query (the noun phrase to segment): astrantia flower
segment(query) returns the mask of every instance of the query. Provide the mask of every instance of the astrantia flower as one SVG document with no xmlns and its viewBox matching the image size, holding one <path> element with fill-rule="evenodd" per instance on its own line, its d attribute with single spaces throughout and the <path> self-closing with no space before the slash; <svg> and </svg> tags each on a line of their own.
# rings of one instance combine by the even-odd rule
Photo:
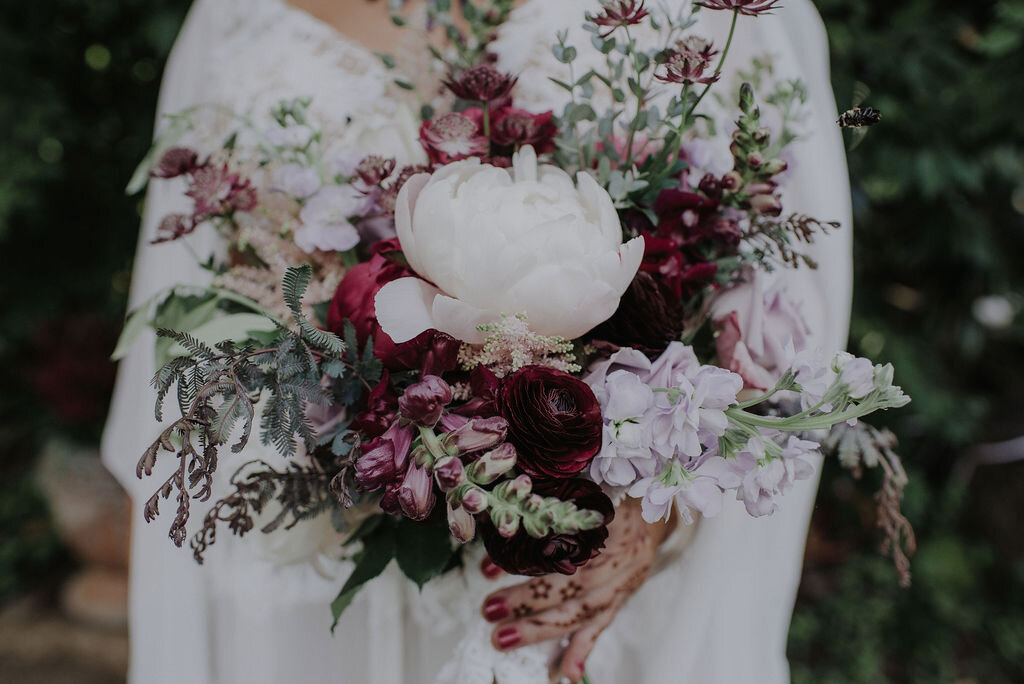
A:
<svg viewBox="0 0 1024 684">
<path fill-rule="evenodd" d="M 198 155 L 196 151 L 185 147 L 171 147 L 163 153 L 156 167 L 151 172 L 152 177 L 170 179 L 192 172 L 198 168 Z"/>
<path fill-rule="evenodd" d="M 414 176 L 402 187 L 396 211 L 396 227 L 404 255 L 419 278 L 402 278 L 384 286 L 376 296 L 376 313 L 383 329 L 398 343 L 433 327 L 471 344 L 483 344 L 489 335 L 478 326 L 499 322 L 503 315 L 525 314 L 531 328 L 538 334 L 570 340 L 581 336 L 614 314 L 643 257 L 643 241 L 640 237 L 623 244 L 621 223 L 610 196 L 587 172 L 578 173 L 577 182 L 556 166 L 538 164 L 534 148 L 525 145 L 515 156 L 512 172 L 470 159 L 445 166 L 431 175 Z"/>
<path fill-rule="evenodd" d="M 451 74 L 444 83 L 457 97 L 464 100 L 480 102 L 490 102 L 501 99 L 507 96 L 517 81 L 516 77 L 502 73 L 490 65 L 479 65 L 466 70 L 459 74 Z"/>
<path fill-rule="evenodd" d="M 718 80 L 719 74 L 715 73 L 705 77 L 704 73 L 710 65 L 711 59 L 718 52 L 713 50 L 710 43 L 696 36 L 692 36 L 686 40 L 678 42 L 675 49 L 671 50 L 667 53 L 664 66 L 665 72 L 656 76 L 659 80 L 671 83 L 690 85 L 697 83 L 708 85 Z"/>
<path fill-rule="evenodd" d="M 435 164 L 443 164 L 485 154 L 488 148 L 488 140 L 480 134 L 478 123 L 462 113 L 449 113 L 438 118 L 424 122 L 420 129 L 420 141 L 431 162 Z"/>
<path fill-rule="evenodd" d="M 543 497 L 553 497 L 574 503 L 578 509 L 596 511 L 604 516 L 604 525 L 574 534 L 550 534 L 540 539 L 534 538 L 521 528 L 509 538 L 502 536 L 489 519 L 481 519 L 479 528 L 483 542 L 490 558 L 499 567 L 511 574 L 535 576 L 554 573 L 574 574 L 577 568 L 596 556 L 603 547 L 608 536 L 607 526 L 614 517 L 614 508 L 611 501 L 595 483 L 581 479 L 564 479 L 535 481 L 532 492 Z"/>
<path fill-rule="evenodd" d="M 514 146 L 532 145 L 538 154 L 551 153 L 554 149 L 554 139 L 558 132 L 553 120 L 553 112 L 549 111 L 538 114 L 533 114 L 524 110 L 506 106 L 493 114 L 491 124 L 491 139 L 495 145 L 510 148 Z"/>
<path fill-rule="evenodd" d="M 249 180 L 241 178 L 239 174 L 231 171 L 227 165 L 206 164 L 191 171 L 190 187 L 185 194 L 193 199 L 195 204 L 194 215 L 198 218 L 228 215 L 234 211 L 249 211 L 256 206 L 256 194 Z"/>
<path fill-rule="evenodd" d="M 355 168 L 355 173 L 366 187 L 371 188 L 379 186 L 382 182 L 391 176 L 395 169 L 397 161 L 393 158 L 386 158 L 376 155 L 371 155 L 362 159 Z"/>
<path fill-rule="evenodd" d="M 697 4 L 707 9 L 714 10 L 725 10 L 734 11 L 746 16 L 756 16 L 767 13 L 778 7 L 779 0 L 703 0 Z"/>
<path fill-rule="evenodd" d="M 649 12 L 644 8 L 644 0 L 605 0 L 602 4 L 602 12 L 595 16 L 588 13 L 587 19 L 597 25 L 607 28 L 599 35 L 605 39 L 620 27 L 640 24 Z"/>
<path fill-rule="evenodd" d="M 516 447 L 518 454 L 517 466 L 524 472 L 534 477 L 568 477 L 585 469 L 601 447 L 603 424 L 600 406 L 590 387 L 572 375 L 546 367 L 528 366 L 505 378 L 499 390 L 498 404 L 503 416 L 508 422 L 508 440 Z"/>
</svg>

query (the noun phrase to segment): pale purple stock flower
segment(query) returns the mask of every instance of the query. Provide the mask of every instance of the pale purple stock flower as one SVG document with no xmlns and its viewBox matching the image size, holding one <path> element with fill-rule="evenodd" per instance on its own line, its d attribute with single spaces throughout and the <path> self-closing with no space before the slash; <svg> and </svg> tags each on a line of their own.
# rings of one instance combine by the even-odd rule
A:
<svg viewBox="0 0 1024 684">
<path fill-rule="evenodd" d="M 875 390 L 874 366 L 870 360 L 862 357 L 856 357 L 844 352 L 837 355 L 833 361 L 833 368 L 840 373 L 840 380 L 846 388 L 849 395 L 854 399 L 862 399 Z"/>
<path fill-rule="evenodd" d="M 275 191 L 282 192 L 294 198 L 305 199 L 316 193 L 320 188 L 322 184 L 318 171 L 314 168 L 306 167 L 296 163 L 289 163 L 275 169 L 272 175 L 270 188 Z"/>
<path fill-rule="evenodd" d="M 359 233 L 349 219 L 359 213 L 365 205 L 365 197 L 350 185 L 343 186 L 332 185 L 323 187 L 307 200 L 300 213 L 301 226 L 295 232 L 294 238 L 297 245 L 308 253 L 318 250 L 331 251 L 346 251 L 356 246 L 360 239 Z"/>
<path fill-rule="evenodd" d="M 743 501 L 748 513 L 755 517 L 770 515 L 778 509 L 777 497 L 785 494 L 791 489 L 794 482 L 812 477 L 814 470 L 813 465 L 807 460 L 819 447 L 818 443 L 789 435 L 780 457 L 771 458 L 766 455 L 765 439 L 778 438 L 777 434 L 764 432 L 762 437 L 752 437 L 745 448 L 737 454 L 731 465 L 743 478 L 736 494 L 737 499 Z"/>
</svg>

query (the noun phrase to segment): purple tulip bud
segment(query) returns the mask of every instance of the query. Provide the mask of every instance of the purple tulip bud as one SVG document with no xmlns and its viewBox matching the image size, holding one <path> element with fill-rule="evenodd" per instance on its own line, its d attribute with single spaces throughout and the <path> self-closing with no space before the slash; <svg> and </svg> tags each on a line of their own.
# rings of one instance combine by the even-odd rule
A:
<svg viewBox="0 0 1024 684">
<path fill-rule="evenodd" d="M 516 462 L 517 454 L 515 447 L 511 443 L 505 442 L 485 454 L 470 465 L 468 473 L 471 479 L 479 484 L 490 484 L 513 468 Z"/>
<path fill-rule="evenodd" d="M 755 195 L 749 199 L 749 203 L 752 210 L 759 214 L 770 216 L 778 216 L 782 210 L 782 205 L 780 200 L 777 196 L 765 194 Z"/>
<path fill-rule="evenodd" d="M 489 418 L 474 418 L 461 427 L 451 432 L 446 435 L 461 453 L 471 453 L 492 447 L 504 441 L 508 430 L 508 422 L 503 418 L 497 417 Z"/>
<path fill-rule="evenodd" d="M 724 191 L 735 191 L 742 187 L 743 181 L 741 174 L 734 170 L 729 172 L 722 176 L 721 181 L 721 186 Z"/>
<path fill-rule="evenodd" d="M 363 451 L 355 463 L 355 478 L 360 488 L 366 491 L 374 491 L 394 480 L 396 476 L 396 468 L 394 446 L 391 441 L 382 437 L 374 440 L 363 447 Z"/>
<path fill-rule="evenodd" d="M 447 506 L 447 518 L 450 531 L 453 537 L 461 543 L 465 543 L 470 541 L 474 538 L 476 529 L 476 522 L 474 517 L 463 507 L 453 507 L 449 503 Z"/>
<path fill-rule="evenodd" d="M 491 512 L 491 519 L 499 534 L 506 539 L 513 537 L 518 532 L 520 525 L 520 518 L 514 511 L 507 509 L 500 510 Z"/>
<path fill-rule="evenodd" d="M 438 460 L 434 465 L 434 475 L 437 481 L 439 487 L 443 492 L 447 492 L 466 482 L 466 473 L 462 462 L 458 457 L 447 456 Z"/>
<path fill-rule="evenodd" d="M 434 426 L 441 417 L 444 407 L 452 401 L 453 396 L 451 388 L 441 377 L 429 375 L 420 382 L 408 387 L 398 401 L 400 413 L 406 420 L 428 426 Z"/>
<path fill-rule="evenodd" d="M 475 486 L 469 486 L 460 492 L 461 496 L 460 502 L 462 507 L 472 514 L 477 514 L 487 510 L 489 503 L 488 495 L 485 491 Z"/>
<path fill-rule="evenodd" d="M 410 463 L 403 482 L 397 493 L 398 501 L 404 514 L 414 520 L 424 520 L 429 516 L 435 504 L 435 497 L 432 479 L 426 468 L 421 468 L 414 463 Z"/>
</svg>

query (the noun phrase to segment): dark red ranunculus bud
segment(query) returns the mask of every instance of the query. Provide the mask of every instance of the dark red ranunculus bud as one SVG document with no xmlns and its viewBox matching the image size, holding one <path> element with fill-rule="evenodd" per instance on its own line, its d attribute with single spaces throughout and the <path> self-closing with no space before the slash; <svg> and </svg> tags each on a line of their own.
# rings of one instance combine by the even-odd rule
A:
<svg viewBox="0 0 1024 684">
<path fill-rule="evenodd" d="M 540 539 L 532 537 L 521 527 L 517 533 L 510 538 L 502 537 L 486 515 L 478 519 L 480 533 L 489 556 L 494 564 L 511 574 L 528 575 L 533 576 L 556 573 L 570 575 L 600 552 L 608 536 L 607 525 L 614 519 L 614 506 L 598 485 L 588 480 L 575 478 L 555 480 L 535 480 L 533 487 L 533 493 L 546 497 L 555 497 L 564 501 L 571 501 L 580 509 L 597 511 L 605 516 L 604 524 L 597 528 L 572 534 L 552 534 Z"/>
<path fill-rule="evenodd" d="M 509 422 L 507 439 L 518 451 L 517 467 L 534 478 L 566 478 L 583 471 L 600 449 L 603 427 L 602 415 L 597 399 L 588 385 L 568 373 L 542 366 L 527 366 L 504 378 L 499 389 L 497 404 L 502 416 Z"/>
<path fill-rule="evenodd" d="M 668 285 L 656 279 L 649 272 L 639 271 L 623 296 L 615 314 L 595 329 L 591 334 L 595 339 L 602 340 L 621 346 L 635 347 L 649 354 L 661 354 L 671 342 L 681 339 L 685 314 L 682 301 Z"/>
</svg>

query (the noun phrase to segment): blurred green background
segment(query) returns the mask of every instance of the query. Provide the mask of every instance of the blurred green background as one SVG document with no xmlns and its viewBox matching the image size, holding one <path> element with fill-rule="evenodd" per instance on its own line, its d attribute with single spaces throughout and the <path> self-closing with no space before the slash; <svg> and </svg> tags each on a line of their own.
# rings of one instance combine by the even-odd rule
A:
<svg viewBox="0 0 1024 684">
<path fill-rule="evenodd" d="M 854 487 L 848 475 L 830 466 L 823 477 L 789 649 L 795 682 L 1022 682 L 1024 672 L 1024 461 L 1012 462 L 1024 445 L 978 446 L 1024 435 L 1024 403 L 1016 399 L 1024 369 L 1024 1 L 884 0 L 816 0 L 831 33 L 834 83 L 841 110 L 848 106 L 855 80 L 867 83 L 886 119 L 850 157 L 856 219 L 856 297 L 850 349 L 897 365 L 897 378 L 916 401 L 891 418 L 912 480 L 904 506 L 920 537 L 912 589 L 900 589 L 888 561 L 877 553 L 870 485 Z M 73 563 L 59 542 L 31 473 L 43 443 L 56 434 L 89 446 L 98 440 L 114 371 L 107 359 L 123 314 L 140 207 L 121 190 L 148 143 L 162 65 L 188 4 L 187 0 L 50 0 L 46 3 L 0 2 L 0 129 L 0 383 L 0 604 L 58 581 Z M 978 463 L 987 453 L 1007 463 Z"/>
</svg>

